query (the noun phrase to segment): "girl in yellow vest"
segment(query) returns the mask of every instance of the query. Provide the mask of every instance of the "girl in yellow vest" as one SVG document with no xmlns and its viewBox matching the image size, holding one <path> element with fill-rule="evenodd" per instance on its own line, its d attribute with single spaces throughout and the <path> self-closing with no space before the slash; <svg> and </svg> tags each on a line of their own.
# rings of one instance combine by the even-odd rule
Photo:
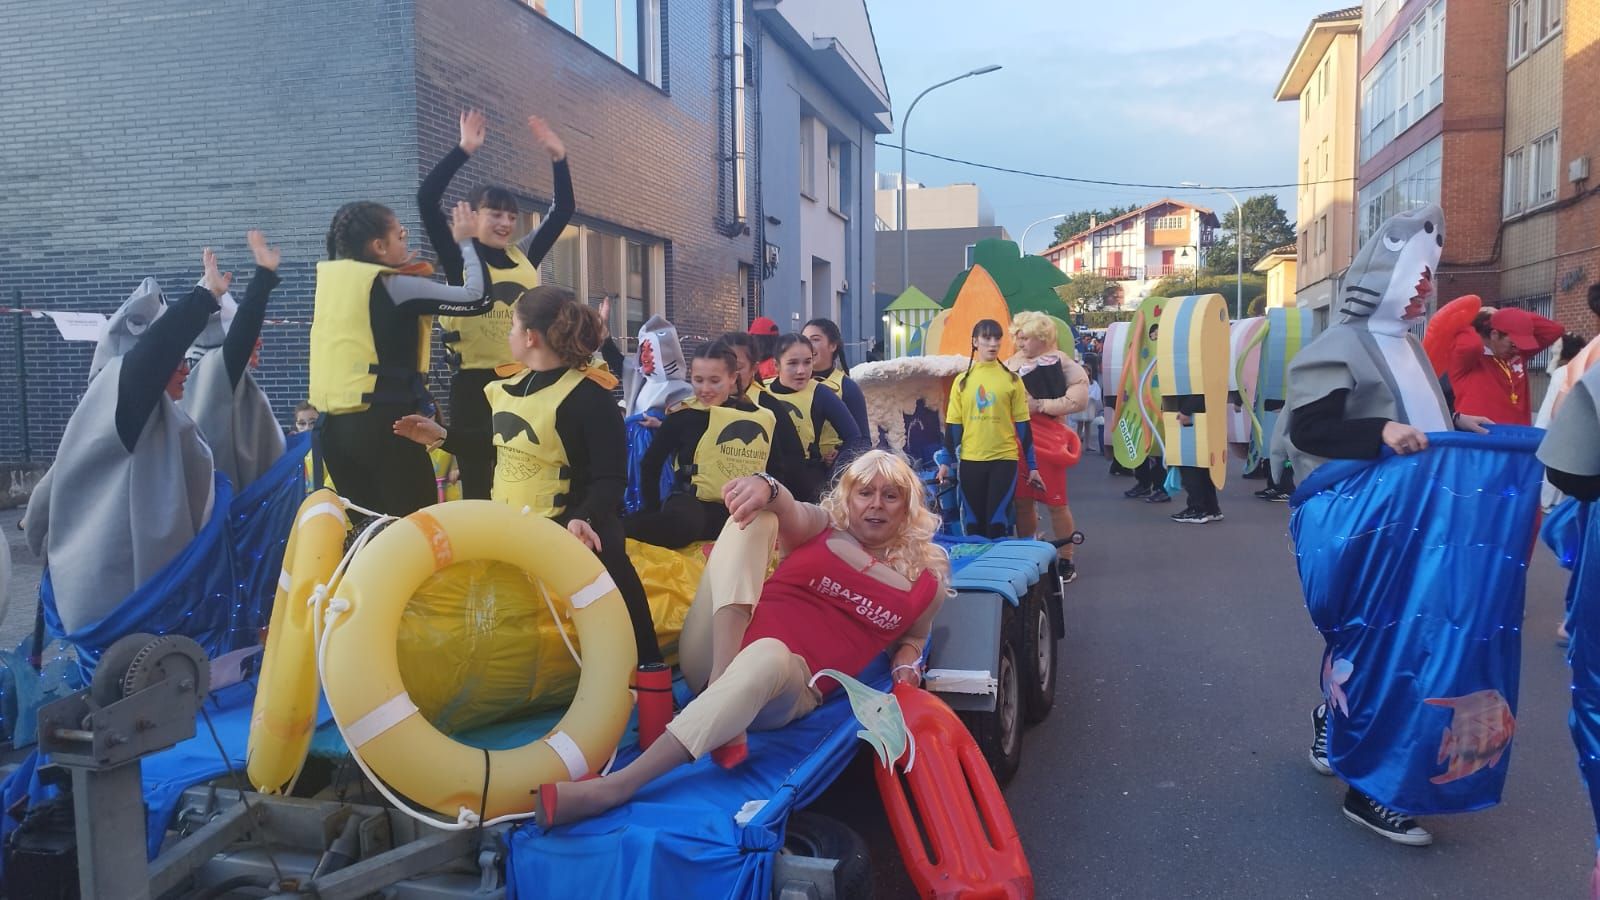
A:
<svg viewBox="0 0 1600 900">
<path fill-rule="evenodd" d="M 676 550 L 696 541 L 715 539 L 727 520 L 727 508 L 722 499 L 722 486 L 736 478 L 765 471 L 777 478 L 782 470 L 782 453 L 775 438 L 777 416 L 771 410 L 752 404 L 737 392 L 737 360 L 730 346 L 717 342 L 700 346 L 690 358 L 690 382 L 695 392 L 693 400 L 673 410 L 656 432 L 640 466 L 640 484 L 644 502 L 643 510 L 623 520 L 628 538 Z M 674 462 L 677 475 L 674 492 L 663 501 L 660 495 L 661 469 L 670 460 Z"/>
<path fill-rule="evenodd" d="M 498 377 L 494 369 L 512 362 L 506 347 L 514 303 L 523 292 L 539 284 L 538 267 L 569 222 L 576 206 L 563 143 L 543 119 L 531 115 L 526 122 L 534 142 L 552 158 L 553 200 L 538 228 L 517 241 L 511 240 L 519 225 L 519 198 L 509 187 L 480 185 L 467 198 L 479 217 L 473 240 L 483 278 L 494 304 L 489 314 L 472 317 L 441 316 L 439 322 L 452 373 L 450 396 L 451 427 L 457 431 L 462 495 L 469 500 L 490 498 L 496 448 L 486 440 L 491 432 L 484 388 Z M 460 114 L 459 142 L 420 183 L 417 198 L 422 223 L 449 284 L 463 284 L 465 267 L 440 204 L 452 179 L 486 141 L 486 117 L 481 111 L 469 110 Z M 462 433 L 484 436 L 474 444 L 458 438 Z"/>
<path fill-rule="evenodd" d="M 858 386 L 848 375 L 848 364 L 844 356 L 842 335 L 837 324 L 826 318 L 815 318 L 805 324 L 802 333 L 812 345 L 814 352 L 813 377 L 839 395 L 857 425 L 859 432 L 872 444 L 872 432 L 869 424 L 864 396 Z M 842 442 L 835 429 L 825 426 L 819 443 L 824 457 L 830 463 L 837 455 Z"/>
<path fill-rule="evenodd" d="M 776 343 L 777 377 L 766 386 L 794 424 L 803 452 L 803 462 L 798 477 L 800 490 L 795 494 L 804 502 L 816 502 L 828 486 L 830 478 L 830 462 L 820 449 L 824 426 L 831 426 L 840 437 L 840 446 L 831 465 L 842 466 L 867 445 L 853 417 L 836 393 L 813 378 L 813 361 L 815 354 L 811 343 L 801 334 L 790 333 L 778 337 Z"/>
<path fill-rule="evenodd" d="M 458 441 L 491 441 L 497 453 L 492 499 L 534 511 L 563 525 L 597 555 L 613 579 L 627 606 L 638 651 L 641 721 L 646 704 L 665 702 L 664 722 L 671 716 L 670 673 L 664 667 L 643 585 L 625 551 L 625 536 L 618 513 L 627 481 L 625 431 L 621 411 L 610 397 L 615 378 L 588 365 L 601 341 L 604 327 L 597 312 L 578 302 L 570 290 L 548 285 L 525 291 L 514 305 L 508 353 L 524 370 L 484 388 L 491 413 L 488 438 L 456 427 L 448 430 L 431 419 L 414 413 L 392 423 L 393 434 L 416 443 L 455 452 Z M 664 688 L 654 682 L 664 675 Z"/>
<path fill-rule="evenodd" d="M 774 413 L 776 420 L 774 439 L 774 452 L 782 471 L 774 473 L 780 482 L 794 492 L 799 490 L 802 483 L 800 474 L 806 456 L 793 421 L 782 404 L 757 379 L 756 336 L 742 331 L 729 331 L 720 336 L 715 343 L 726 345 L 733 353 L 736 361 L 735 376 L 735 394 Z"/>
<path fill-rule="evenodd" d="M 969 367 L 953 384 L 946 413 L 946 453 L 959 460 L 958 479 L 966 508 L 967 535 L 1003 538 L 1010 530 L 1010 507 L 1017 482 L 1019 446 L 1027 468 L 1026 483 L 1041 491 L 1045 486 L 1036 465 L 1030 431 L 1028 398 L 1021 379 L 997 360 L 1004 331 L 996 320 L 984 319 L 975 324 L 972 334 L 972 352 Z M 937 480 L 944 482 L 949 476 L 948 457 L 941 457 Z"/>
<path fill-rule="evenodd" d="M 477 217 L 467 203 L 457 204 L 451 230 L 467 263 L 465 285 L 455 287 L 431 280 L 432 267 L 413 263 L 415 254 L 407 248 L 407 232 L 388 207 L 365 200 L 347 204 L 335 214 L 327 236 L 328 260 L 318 263 L 310 343 L 309 402 L 321 411 L 318 428 L 323 459 L 341 494 L 362 507 L 400 517 L 437 502 L 432 467 L 425 450 L 393 434 L 394 421 L 424 408 L 433 315 L 466 316 L 483 314 L 491 305 L 473 241 Z"/>
</svg>

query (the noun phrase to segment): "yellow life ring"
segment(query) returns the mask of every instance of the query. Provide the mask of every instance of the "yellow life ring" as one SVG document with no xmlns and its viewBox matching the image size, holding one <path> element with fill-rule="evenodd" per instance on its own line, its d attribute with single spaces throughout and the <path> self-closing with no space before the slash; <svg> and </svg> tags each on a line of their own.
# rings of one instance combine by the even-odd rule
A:
<svg viewBox="0 0 1600 900">
<path fill-rule="evenodd" d="M 538 784 L 579 779 L 605 764 L 623 735 L 632 704 L 628 683 L 638 658 L 628 614 L 617 589 L 597 558 L 562 526 L 494 501 L 462 500 L 431 506 L 392 524 L 356 554 L 329 604 L 321 661 L 324 692 L 350 748 L 383 782 L 414 802 L 449 817 L 467 813 L 481 821 L 532 812 Z M 482 559 L 498 560 L 527 570 L 568 606 L 585 656 L 575 697 L 564 716 L 549 735 L 519 748 L 487 751 L 460 743 L 440 732 L 420 714 L 401 680 L 396 649 L 401 618 L 410 597 L 431 575 L 454 563 Z"/>
<path fill-rule="evenodd" d="M 340 562 L 349 522 L 340 499 L 332 490 L 322 489 L 311 493 L 300 506 L 289 538 L 275 596 L 251 722 L 247 754 L 247 773 L 252 784 L 263 794 L 287 793 L 300 771 L 312 740 L 318 700 L 317 672 L 315 658 L 319 624 L 309 601 L 317 586 L 326 585 Z"/>
</svg>

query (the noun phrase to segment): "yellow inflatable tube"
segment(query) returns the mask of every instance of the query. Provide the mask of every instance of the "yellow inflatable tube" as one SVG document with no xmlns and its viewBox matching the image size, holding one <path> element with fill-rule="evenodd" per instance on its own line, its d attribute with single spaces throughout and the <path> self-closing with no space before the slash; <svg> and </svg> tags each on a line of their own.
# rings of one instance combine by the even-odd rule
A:
<svg viewBox="0 0 1600 900">
<path fill-rule="evenodd" d="M 629 679 L 636 666 L 636 652 L 627 612 L 619 593 L 597 559 L 560 525 L 492 501 L 468 500 L 435 505 L 391 524 L 355 557 L 329 603 L 321 656 L 323 688 L 347 742 L 379 778 L 414 802 L 449 817 L 469 812 L 484 821 L 533 811 L 534 790 L 543 782 L 575 780 L 602 767 L 621 739 L 631 707 Z M 583 650 L 583 665 L 573 702 L 550 735 L 516 749 L 486 751 L 460 743 L 438 731 L 420 712 L 401 681 L 396 650 L 401 617 L 414 591 L 436 572 L 458 562 L 482 559 L 518 565 L 540 579 L 560 605 L 566 604 Z"/>
<path fill-rule="evenodd" d="M 258 688 L 253 709 L 247 754 L 247 771 L 251 784 L 262 794 L 287 793 L 302 768 L 313 734 L 318 697 L 315 655 L 320 628 L 309 602 L 315 589 L 327 584 L 343 555 L 343 544 L 349 523 L 341 501 L 331 490 L 321 489 L 308 496 L 299 508 L 289 538 L 271 615 Z"/>
</svg>

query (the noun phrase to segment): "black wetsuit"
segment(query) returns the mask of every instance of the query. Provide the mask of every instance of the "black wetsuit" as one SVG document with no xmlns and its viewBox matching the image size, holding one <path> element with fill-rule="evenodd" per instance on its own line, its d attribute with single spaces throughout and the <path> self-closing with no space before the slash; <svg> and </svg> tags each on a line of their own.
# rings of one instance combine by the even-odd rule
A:
<svg viewBox="0 0 1600 900">
<path fill-rule="evenodd" d="M 463 284 L 463 261 L 440 201 L 455 174 L 471 158 L 459 145 L 451 150 L 422 181 L 417 194 L 420 217 L 441 269 L 449 284 Z M 452 359 L 453 374 L 450 391 L 451 428 L 489 436 L 490 411 L 483 390 L 496 376 L 493 369 L 463 369 Z M 565 159 L 553 163 L 554 199 L 539 227 L 517 243 L 519 248 L 534 267 L 538 267 L 569 222 L 576 206 L 567 163 Z M 489 499 L 491 490 L 495 457 L 494 447 L 487 441 L 465 445 L 456 453 L 463 499 Z M 515 266 L 505 250 L 474 241 L 486 284 L 490 283 L 489 268 L 506 269 Z M 620 353 L 618 364 L 612 365 L 613 374 L 621 378 Z"/>
<path fill-rule="evenodd" d="M 826 490 L 830 480 L 830 472 L 846 465 L 857 455 L 867 448 L 866 440 L 857 427 L 855 419 L 838 395 L 825 385 L 816 384 L 812 414 L 815 430 L 810 447 L 802 447 L 801 464 L 793 477 L 801 490 L 795 491 L 795 484 L 786 483 L 796 498 L 806 502 L 817 502 Z M 821 458 L 819 444 L 823 424 L 831 424 L 842 441 L 838 456 L 831 466 Z M 793 405 L 782 399 L 794 393 L 775 379 L 767 384 L 767 392 L 782 401 L 782 405 Z M 781 417 L 793 421 L 785 410 Z"/>
<path fill-rule="evenodd" d="M 138 440 L 190 345 L 203 331 L 211 314 L 219 309 L 217 299 L 204 287 L 195 287 L 188 295 L 168 305 L 166 309 L 149 327 L 136 344 L 123 355 L 118 380 L 118 397 L 115 415 L 115 425 L 120 442 L 132 454 Z M 261 291 L 263 303 L 270 286 L 263 282 Z M 253 294 L 260 279 L 253 279 L 250 288 Z"/>
</svg>

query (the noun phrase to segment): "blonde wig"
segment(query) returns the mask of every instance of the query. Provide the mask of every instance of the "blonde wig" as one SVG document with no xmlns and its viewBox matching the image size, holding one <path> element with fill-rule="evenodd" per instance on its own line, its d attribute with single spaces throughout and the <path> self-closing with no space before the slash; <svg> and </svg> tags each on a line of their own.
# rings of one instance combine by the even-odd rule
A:
<svg viewBox="0 0 1600 900">
<path fill-rule="evenodd" d="M 1024 311 L 1016 314 L 1012 319 L 1011 328 L 1013 339 L 1019 341 L 1023 338 L 1035 338 L 1045 340 L 1051 349 L 1058 349 L 1058 334 L 1055 324 L 1047 314 L 1034 311 Z"/>
<path fill-rule="evenodd" d="M 848 499 L 853 490 L 878 478 L 887 481 L 902 492 L 906 498 L 906 515 L 895 536 L 886 547 L 884 562 L 912 583 L 926 570 L 932 569 L 943 582 L 948 584 L 950 573 L 949 557 L 932 539 L 940 524 L 940 518 L 928 507 L 924 487 L 913 468 L 902 456 L 883 450 L 872 450 L 856 458 L 840 475 L 834 485 L 822 499 L 820 505 L 828 514 L 835 530 L 850 531 Z"/>
</svg>

